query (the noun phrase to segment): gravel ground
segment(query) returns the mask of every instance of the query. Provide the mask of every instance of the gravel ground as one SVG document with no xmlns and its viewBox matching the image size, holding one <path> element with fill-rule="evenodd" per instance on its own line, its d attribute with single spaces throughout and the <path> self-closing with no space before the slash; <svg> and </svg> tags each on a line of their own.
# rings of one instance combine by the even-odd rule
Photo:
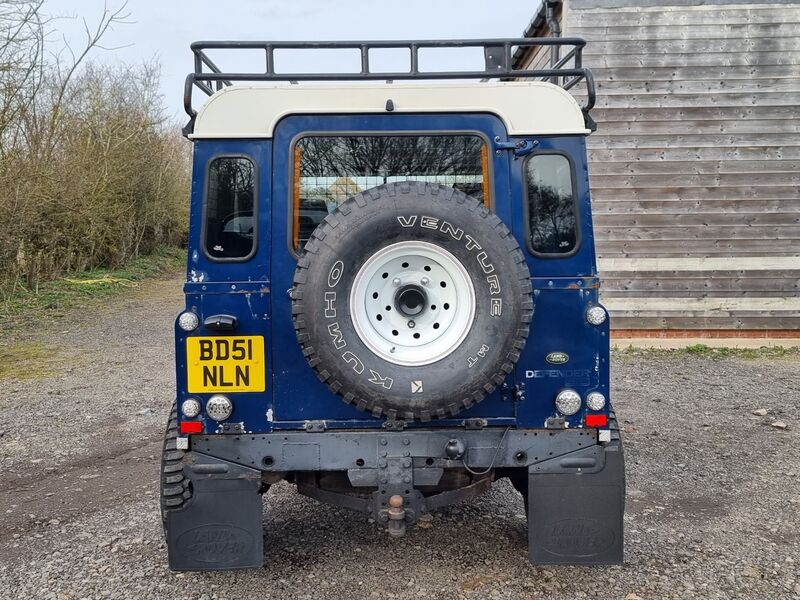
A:
<svg viewBox="0 0 800 600">
<path fill-rule="evenodd" d="M 567 599 L 600 597 L 632 600 L 658 598 L 800 598 L 800 423 L 797 419 L 800 390 L 800 357 L 767 360 L 715 359 L 683 353 L 614 353 L 613 393 L 625 440 L 627 465 L 626 562 L 621 568 L 533 567 L 526 560 L 526 527 L 520 496 L 503 480 L 491 492 L 469 503 L 434 512 L 432 520 L 395 542 L 358 516 L 296 495 L 288 484 L 274 485 L 265 499 L 265 543 L 268 565 L 260 571 L 179 575 L 168 570 L 159 517 L 157 491 L 159 445 L 174 386 L 172 359 L 172 319 L 181 305 L 179 281 L 172 279 L 146 282 L 104 311 L 73 312 L 33 332 L 15 334 L 0 345 L 1 354 L 27 349 L 14 379 L 0 381 L 4 393 L 0 403 L 0 511 L 0 586 L 6 598 L 172 598 L 527 598 Z M 778 419 L 789 425 L 784 431 L 770 425 Z M 766 416 L 752 414 L 763 407 Z"/>
</svg>

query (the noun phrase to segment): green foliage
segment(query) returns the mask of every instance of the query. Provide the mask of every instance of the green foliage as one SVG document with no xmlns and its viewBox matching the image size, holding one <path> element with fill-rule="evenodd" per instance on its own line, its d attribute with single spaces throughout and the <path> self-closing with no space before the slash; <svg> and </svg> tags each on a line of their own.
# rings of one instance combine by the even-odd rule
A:
<svg viewBox="0 0 800 600">
<path fill-rule="evenodd" d="M 616 358 L 624 358 L 634 360 L 638 358 L 663 358 L 679 356 L 684 354 L 711 359 L 718 359 L 733 358 L 745 360 L 772 359 L 790 358 L 795 359 L 800 357 L 800 347 L 766 346 L 755 348 L 711 347 L 704 344 L 696 344 L 683 348 L 672 349 L 656 348 L 641 348 L 630 346 L 622 348 L 614 346 L 612 350 Z"/>
<path fill-rule="evenodd" d="M 38 320 L 61 315 L 66 309 L 75 307 L 88 308 L 109 297 L 123 293 L 131 293 L 141 280 L 162 274 L 171 274 L 183 268 L 186 260 L 185 251 L 171 247 L 160 247 L 153 254 L 135 259 L 122 267 L 115 269 L 100 267 L 78 273 L 71 276 L 45 281 L 37 286 L 27 287 L 19 285 L 14 288 L 0 289 L 0 331 L 23 324 L 30 326 Z"/>
<path fill-rule="evenodd" d="M 696 345 L 689 346 L 685 348 L 685 351 L 690 354 L 709 354 L 712 352 L 712 348 L 704 344 L 694 344 Z"/>
</svg>

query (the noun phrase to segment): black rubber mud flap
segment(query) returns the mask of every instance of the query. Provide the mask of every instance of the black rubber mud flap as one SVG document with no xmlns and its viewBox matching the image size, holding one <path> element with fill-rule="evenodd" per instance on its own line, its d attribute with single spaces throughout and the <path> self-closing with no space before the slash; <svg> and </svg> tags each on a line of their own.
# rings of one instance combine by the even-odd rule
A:
<svg viewBox="0 0 800 600">
<path fill-rule="evenodd" d="M 184 471 L 191 481 L 192 497 L 179 509 L 165 511 L 165 520 L 170 569 L 177 571 L 203 571 L 254 568 L 263 566 L 262 499 L 260 493 L 261 475 L 259 471 L 197 453 L 188 453 L 184 460 Z"/>
<path fill-rule="evenodd" d="M 618 439 L 605 446 L 595 446 L 529 467 L 528 488 L 528 532 L 529 560 L 536 565 L 557 564 L 621 564 L 623 560 L 623 521 L 625 488 L 622 446 Z"/>
</svg>

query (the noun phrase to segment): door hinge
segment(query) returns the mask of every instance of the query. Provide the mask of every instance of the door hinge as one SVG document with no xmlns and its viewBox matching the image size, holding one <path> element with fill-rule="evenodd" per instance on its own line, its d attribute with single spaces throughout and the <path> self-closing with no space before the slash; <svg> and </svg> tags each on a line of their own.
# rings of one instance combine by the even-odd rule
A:
<svg viewBox="0 0 800 600">
<path fill-rule="evenodd" d="M 539 144 L 538 140 L 501 140 L 500 136 L 496 136 L 494 140 L 495 146 L 495 154 L 500 155 L 502 150 L 512 150 L 514 154 L 515 159 L 526 155 L 532 152 Z"/>
<path fill-rule="evenodd" d="M 499 156 L 503 150 L 513 150 L 515 160 L 534 151 L 539 144 L 539 140 L 501 140 L 499 135 L 494 138 L 494 152 Z"/>
</svg>

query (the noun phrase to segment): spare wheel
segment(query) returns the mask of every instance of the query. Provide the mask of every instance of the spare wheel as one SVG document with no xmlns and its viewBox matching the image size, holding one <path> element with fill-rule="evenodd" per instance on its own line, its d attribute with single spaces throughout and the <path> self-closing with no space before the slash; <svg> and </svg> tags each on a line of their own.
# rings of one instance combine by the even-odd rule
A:
<svg viewBox="0 0 800 600">
<path fill-rule="evenodd" d="M 294 325 L 305 356 L 322 381 L 345 401 L 378 417 L 421 421 L 452 416 L 482 400 L 510 374 L 528 335 L 532 312 L 530 276 L 518 244 L 503 222 L 475 199 L 456 190 L 432 184 L 407 182 L 374 187 L 347 200 L 321 223 L 310 238 L 297 265 L 292 293 Z"/>
</svg>

